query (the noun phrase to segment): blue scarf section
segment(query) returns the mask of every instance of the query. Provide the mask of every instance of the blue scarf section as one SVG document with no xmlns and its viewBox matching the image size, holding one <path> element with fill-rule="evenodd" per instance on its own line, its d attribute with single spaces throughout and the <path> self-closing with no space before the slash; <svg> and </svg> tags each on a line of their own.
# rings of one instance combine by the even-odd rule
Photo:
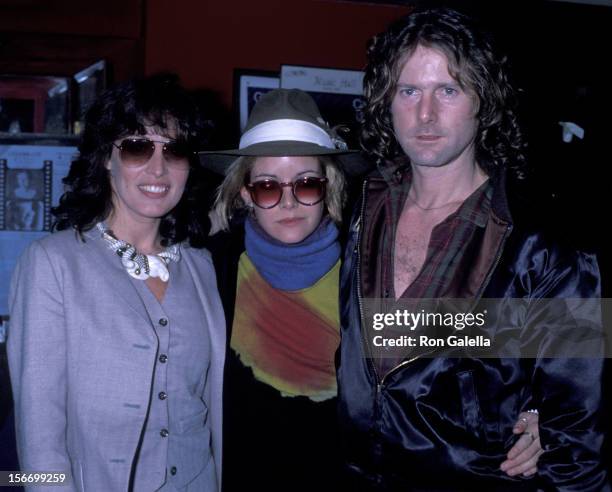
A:
<svg viewBox="0 0 612 492">
<path fill-rule="evenodd" d="M 341 249 L 338 239 L 339 232 L 337 226 L 328 218 L 324 218 L 315 231 L 300 243 L 288 244 L 278 241 L 267 234 L 256 221 L 249 216 L 245 223 L 245 245 L 247 253 L 257 270 L 268 283 L 277 289 L 287 291 L 295 291 L 310 287 L 331 270 L 340 257 Z"/>
</svg>

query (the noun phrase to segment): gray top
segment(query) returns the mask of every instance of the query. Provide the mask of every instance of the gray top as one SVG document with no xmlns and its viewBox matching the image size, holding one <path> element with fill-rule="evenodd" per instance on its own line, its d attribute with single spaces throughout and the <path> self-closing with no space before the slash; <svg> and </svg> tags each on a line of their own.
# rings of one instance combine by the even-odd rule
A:
<svg viewBox="0 0 612 492">
<path fill-rule="evenodd" d="M 142 300 L 149 316 L 153 322 L 153 328 L 158 339 L 158 350 L 153 375 L 152 392 L 147 420 L 135 470 L 134 492 L 156 490 L 166 482 L 170 485 L 190 482 L 198 476 L 200 482 L 212 481 L 207 486 L 203 484 L 198 490 L 212 490 L 217 485 L 213 466 L 201 466 L 211 461 L 210 438 L 210 426 L 207 417 L 208 410 L 201 397 L 206 381 L 210 359 L 210 341 L 201 305 L 190 272 L 183 261 L 169 263 L 170 276 L 164 298 L 160 304 L 143 281 L 130 278 Z"/>
</svg>

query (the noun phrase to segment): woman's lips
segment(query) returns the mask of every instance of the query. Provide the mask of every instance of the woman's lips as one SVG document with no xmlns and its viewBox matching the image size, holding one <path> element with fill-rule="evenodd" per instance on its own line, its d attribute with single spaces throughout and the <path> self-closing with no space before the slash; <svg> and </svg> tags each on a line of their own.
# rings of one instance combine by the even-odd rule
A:
<svg viewBox="0 0 612 492">
<path fill-rule="evenodd" d="M 150 198 L 161 198 L 167 195 L 170 188 L 168 185 L 141 185 L 137 188 L 146 196 Z"/>
<path fill-rule="evenodd" d="M 299 224 L 305 219 L 297 217 L 299 218 L 288 218 L 279 220 L 278 223 L 279 223 L 285 226 L 293 226 Z"/>
</svg>

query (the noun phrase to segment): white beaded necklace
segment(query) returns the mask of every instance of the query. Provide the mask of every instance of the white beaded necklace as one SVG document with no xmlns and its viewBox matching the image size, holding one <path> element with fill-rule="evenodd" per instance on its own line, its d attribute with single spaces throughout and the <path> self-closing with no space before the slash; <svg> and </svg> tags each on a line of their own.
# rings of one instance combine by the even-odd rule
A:
<svg viewBox="0 0 612 492">
<path fill-rule="evenodd" d="M 102 237 L 107 243 L 110 249 L 116 252 L 121 259 L 121 263 L 129 275 L 140 280 L 144 280 L 150 277 L 157 277 L 164 282 L 167 282 L 169 278 L 169 273 L 167 265 L 170 261 L 179 261 L 180 257 L 180 250 L 177 244 L 170 246 L 163 251 L 154 255 L 150 255 L 139 253 L 133 245 L 115 237 L 113 233 L 103 222 L 99 222 L 96 226 L 101 233 Z"/>
</svg>

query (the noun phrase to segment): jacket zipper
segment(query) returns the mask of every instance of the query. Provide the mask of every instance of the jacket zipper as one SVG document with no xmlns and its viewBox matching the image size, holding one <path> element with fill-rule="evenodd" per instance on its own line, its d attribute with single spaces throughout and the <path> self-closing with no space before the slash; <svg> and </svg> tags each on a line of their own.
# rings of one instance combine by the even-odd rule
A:
<svg viewBox="0 0 612 492">
<path fill-rule="evenodd" d="M 357 255 L 356 268 L 356 276 L 357 290 L 360 325 L 360 334 L 363 336 L 363 330 L 364 323 L 362 297 L 360 268 L 361 264 L 361 241 L 363 229 L 363 218 L 367 195 L 367 187 L 368 181 L 367 179 L 363 181 L 362 190 L 362 197 L 361 209 L 359 215 L 359 230 L 357 238 L 356 251 Z M 363 337 L 367 351 L 369 360 L 368 365 L 373 372 L 378 386 L 379 379 L 375 365 L 371 363 L 372 358 L 371 349 L 367 340 Z"/>
<path fill-rule="evenodd" d="M 356 276 L 358 301 L 360 320 L 360 332 L 363 333 L 362 329 L 364 325 L 361 285 L 360 267 L 361 263 L 361 240 L 363 229 L 363 217 L 365 209 L 367 194 L 367 180 L 364 180 L 362 188 L 362 202 L 359 217 L 359 231 L 357 239 L 357 249 Z M 385 373 L 381 379 L 379 376 L 375 364 L 372 363 L 372 354 L 370 344 L 364 339 L 369 358 L 368 365 L 374 374 L 376 382 L 376 393 L 377 401 L 386 378 L 392 373 L 420 358 L 422 356 L 417 356 L 402 362 Z"/>
</svg>

